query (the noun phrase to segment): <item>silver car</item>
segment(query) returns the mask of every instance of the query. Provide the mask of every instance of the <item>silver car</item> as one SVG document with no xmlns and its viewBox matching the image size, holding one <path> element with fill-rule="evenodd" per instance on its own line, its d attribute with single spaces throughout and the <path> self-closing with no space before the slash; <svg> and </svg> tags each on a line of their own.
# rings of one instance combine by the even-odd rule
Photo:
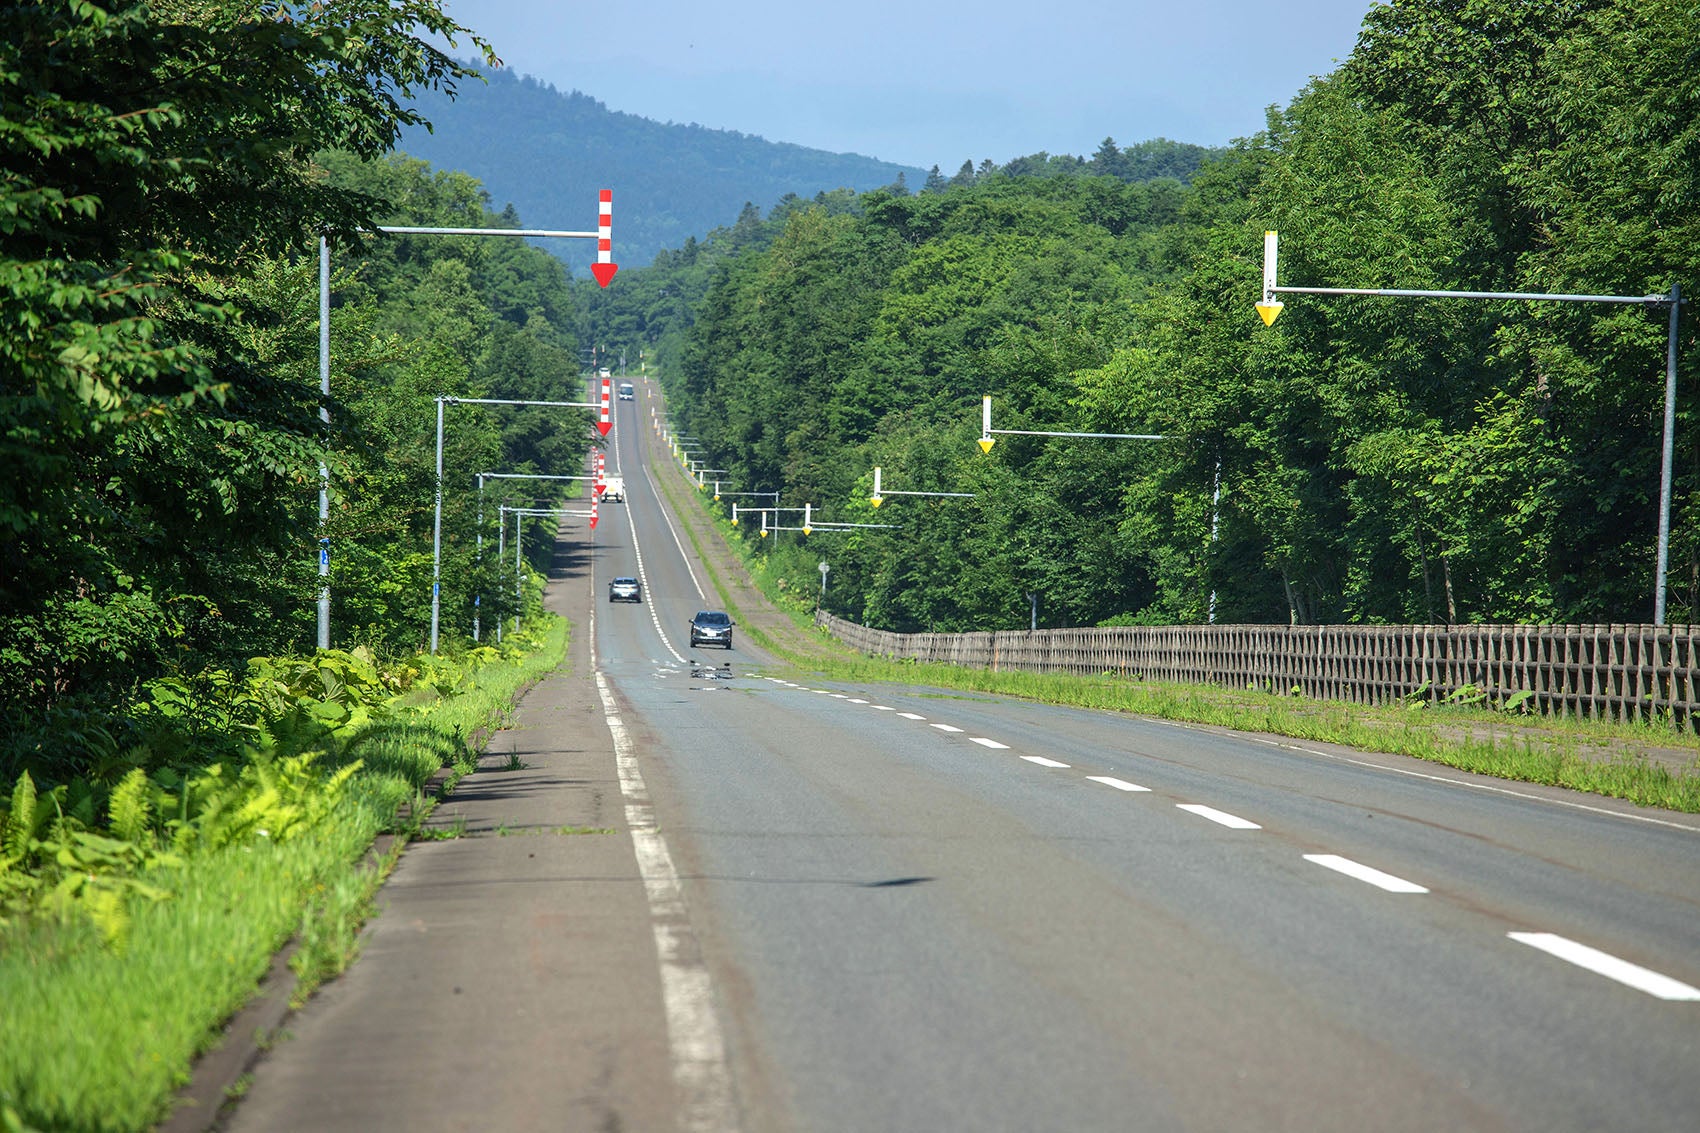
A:
<svg viewBox="0 0 1700 1133">
<path fill-rule="evenodd" d="M 690 623 L 689 636 L 689 643 L 692 648 L 702 645 L 720 645 L 729 650 L 732 648 L 732 628 L 735 623 L 724 611 L 699 611 Z"/>
<path fill-rule="evenodd" d="M 642 591 L 641 584 L 637 578 L 626 576 L 613 578 L 609 586 L 609 602 L 617 601 L 642 602 Z"/>
</svg>

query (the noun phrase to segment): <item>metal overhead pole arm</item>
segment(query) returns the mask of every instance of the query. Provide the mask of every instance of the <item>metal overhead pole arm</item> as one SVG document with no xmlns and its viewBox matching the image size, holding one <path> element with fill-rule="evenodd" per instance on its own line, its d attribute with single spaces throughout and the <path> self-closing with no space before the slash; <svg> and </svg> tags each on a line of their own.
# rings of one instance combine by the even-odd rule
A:
<svg viewBox="0 0 1700 1133">
<path fill-rule="evenodd" d="M 1663 435 L 1661 449 L 1661 470 L 1654 601 L 1654 625 L 1665 625 L 1672 485 L 1679 316 L 1683 301 L 1679 284 L 1673 283 L 1669 294 L 1624 295 L 1371 288 L 1342 288 L 1279 286 L 1277 280 L 1278 232 L 1265 231 L 1262 302 L 1255 306 L 1266 325 L 1273 325 L 1284 305 L 1274 297 L 1279 294 L 1310 294 L 1330 296 L 1363 296 L 1397 298 L 1494 300 L 1587 303 L 1648 306 L 1669 305 L 1669 314 Z"/>
</svg>

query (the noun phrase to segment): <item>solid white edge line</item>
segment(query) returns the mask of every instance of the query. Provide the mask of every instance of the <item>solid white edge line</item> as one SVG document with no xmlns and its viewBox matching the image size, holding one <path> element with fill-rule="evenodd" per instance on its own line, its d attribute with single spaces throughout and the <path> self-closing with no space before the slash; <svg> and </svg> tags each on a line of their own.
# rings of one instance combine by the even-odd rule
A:
<svg viewBox="0 0 1700 1133">
<path fill-rule="evenodd" d="M 1046 768 L 1068 769 L 1071 765 L 1041 756 L 1029 755 L 1023 755 L 1021 759 Z"/>
<path fill-rule="evenodd" d="M 1218 730 L 1150 717 L 1144 717 L 1153 722 L 1185 730 L 1230 737 L 1312 755 L 1365 768 L 1532 801 L 1696 833 L 1700 833 L 1699 826 L 1557 798 L 1551 798 L 1487 783 L 1481 783 L 1391 766 L 1372 761 L 1306 747 L 1298 744 L 1230 729 Z"/>
<path fill-rule="evenodd" d="M 626 801 L 626 819 L 651 912 L 679 1109 L 679 1127 L 692 1133 L 724 1133 L 739 1127 L 725 1045 L 716 1007 L 713 987 L 695 932 L 690 923 L 679 878 L 665 840 L 658 828 L 633 748 L 603 672 L 594 675 L 614 745 L 619 784 Z"/>
<path fill-rule="evenodd" d="M 1241 830 L 1259 830 L 1263 828 L 1256 823 L 1202 804 L 1176 804 L 1177 808 L 1229 828 Z"/>
<path fill-rule="evenodd" d="M 626 519 L 637 564 L 638 576 L 645 595 L 643 603 L 647 608 L 653 624 L 665 648 L 682 665 L 687 661 L 672 644 L 661 623 L 656 607 L 650 599 L 652 595 L 639 539 L 631 510 L 633 502 L 629 491 L 624 502 Z M 620 435 L 617 426 L 614 431 L 614 457 L 617 470 L 622 467 L 623 461 L 620 450 Z M 594 557 L 592 563 L 592 611 L 599 600 L 594 582 Z M 665 518 L 665 507 L 660 508 Z M 659 496 L 655 496 L 659 507 Z M 591 637 L 594 644 L 594 630 Z M 685 563 L 689 571 L 689 561 Z M 596 664 L 593 656 L 592 665 Z"/>
<path fill-rule="evenodd" d="M 672 522 L 665 505 L 660 503 L 660 493 L 650 473 L 647 460 L 640 466 L 658 503 L 658 509 L 674 540 L 700 601 L 707 602 L 706 594 L 691 565 L 690 556 L 686 553 L 677 530 Z"/>
<path fill-rule="evenodd" d="M 1008 750 L 1008 745 L 1002 743 L 991 739 L 979 737 L 970 737 L 970 742 L 995 750 Z"/>
<path fill-rule="evenodd" d="M 1550 933 L 1508 932 L 1509 938 L 1537 949 L 1589 971 L 1666 1001 L 1700 1001 L 1700 989 L 1578 942 Z"/>
<path fill-rule="evenodd" d="M 1088 780 L 1112 787 L 1121 791 L 1134 792 L 1147 792 L 1151 789 L 1118 778 L 1107 776 L 1085 776 Z"/>
<path fill-rule="evenodd" d="M 1430 892 L 1427 888 L 1409 881 L 1337 855 L 1327 854 L 1304 854 L 1303 859 L 1393 893 L 1421 894 Z"/>
</svg>

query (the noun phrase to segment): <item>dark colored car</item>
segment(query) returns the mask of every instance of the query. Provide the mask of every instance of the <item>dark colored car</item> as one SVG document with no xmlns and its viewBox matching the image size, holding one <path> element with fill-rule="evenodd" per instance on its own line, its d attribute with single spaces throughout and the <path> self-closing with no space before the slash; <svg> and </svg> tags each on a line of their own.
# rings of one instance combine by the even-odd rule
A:
<svg viewBox="0 0 1700 1133">
<path fill-rule="evenodd" d="M 719 611 L 701 611 L 696 614 L 691 623 L 689 633 L 690 645 L 693 649 L 699 645 L 720 644 L 730 651 L 732 647 L 732 628 L 735 623 L 726 613 Z"/>
<path fill-rule="evenodd" d="M 609 586 L 609 602 L 621 601 L 642 602 L 641 584 L 637 578 L 624 576 L 612 579 Z"/>
</svg>

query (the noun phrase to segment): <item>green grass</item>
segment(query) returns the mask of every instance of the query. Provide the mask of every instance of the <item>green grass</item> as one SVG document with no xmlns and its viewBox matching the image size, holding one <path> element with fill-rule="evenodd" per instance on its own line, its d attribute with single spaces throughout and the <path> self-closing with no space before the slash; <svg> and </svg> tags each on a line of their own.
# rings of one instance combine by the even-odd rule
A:
<svg viewBox="0 0 1700 1133">
<path fill-rule="evenodd" d="M 13 928 L 0 945 L 0 1128 L 125 1131 L 149 1129 L 164 1117 L 195 1056 L 219 1042 L 219 1026 L 249 999 L 278 949 L 298 934 L 303 942 L 294 961 L 305 992 L 339 972 L 354 958 L 360 926 L 371 910 L 373 894 L 393 860 L 363 863 L 373 840 L 443 765 L 466 764 L 470 741 L 510 711 L 516 695 L 558 664 L 566 649 L 567 626 L 558 622 L 537 654 L 480 670 L 475 686 L 445 701 L 423 720 L 375 725 L 350 744 L 345 758 L 363 760 L 363 769 L 326 821 L 280 845 L 263 839 L 191 858 L 185 866 L 157 870 L 144 879 L 172 892 L 164 902 L 134 901 L 122 949 L 108 947 L 87 920 L 32 919 Z"/>
<path fill-rule="evenodd" d="M 798 625 L 808 646 L 800 648 L 751 626 L 742 627 L 761 648 L 809 675 L 849 683 L 920 685 L 1022 698 L 1044 703 L 1091 708 L 1420 758 L 1437 764 L 1505 779 L 1563 787 L 1689 813 L 1700 813 L 1700 738 L 1658 724 L 1636 725 L 1509 715 L 1469 707 L 1373 708 L 1341 702 L 1298 699 L 1258 692 L 1130 680 L 1126 678 L 1007 672 L 863 656 L 827 637 L 775 589 L 772 575 L 727 520 L 698 498 L 698 504 L 768 598 Z M 733 617 L 730 590 L 688 523 L 686 532 Z M 678 492 L 666 490 L 675 509 L 683 506 Z"/>
</svg>

